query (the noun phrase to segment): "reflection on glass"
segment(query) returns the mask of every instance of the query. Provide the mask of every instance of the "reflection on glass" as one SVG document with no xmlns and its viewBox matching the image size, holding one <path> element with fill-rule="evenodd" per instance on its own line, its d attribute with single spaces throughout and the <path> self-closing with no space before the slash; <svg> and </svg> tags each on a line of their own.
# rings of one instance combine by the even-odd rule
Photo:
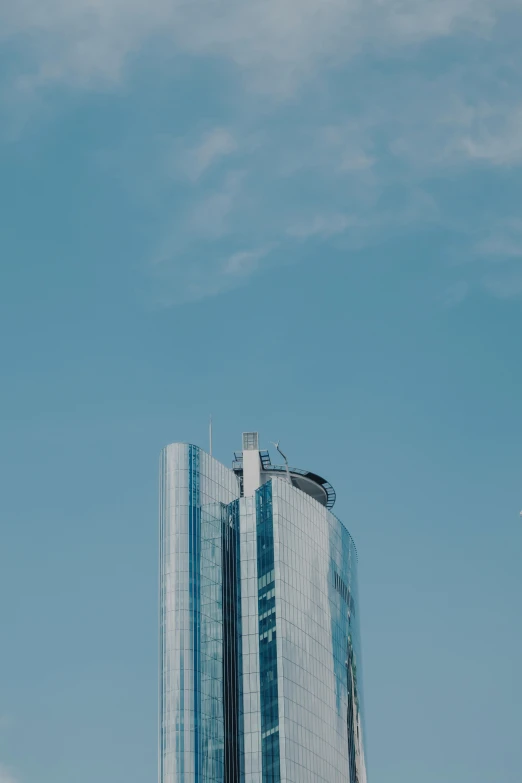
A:
<svg viewBox="0 0 522 783">
<path fill-rule="evenodd" d="M 363 706 L 357 589 L 357 554 L 348 530 L 322 503 L 284 479 L 273 475 L 250 497 L 243 497 L 237 475 L 195 446 L 175 443 L 164 450 L 161 460 L 160 497 L 160 712 L 159 783 L 280 783 L 367 783 L 363 738 Z"/>
</svg>

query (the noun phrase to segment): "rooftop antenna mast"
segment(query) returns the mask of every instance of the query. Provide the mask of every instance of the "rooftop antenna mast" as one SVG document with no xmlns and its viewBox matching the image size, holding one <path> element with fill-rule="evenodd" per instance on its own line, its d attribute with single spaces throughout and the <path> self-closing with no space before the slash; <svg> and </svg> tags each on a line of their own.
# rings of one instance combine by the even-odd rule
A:
<svg viewBox="0 0 522 783">
<path fill-rule="evenodd" d="M 277 442 L 272 442 L 272 446 L 273 444 L 277 450 L 281 456 L 282 456 L 285 463 L 286 470 L 287 480 L 290 485 L 292 485 L 287 457 L 285 455 L 281 450 L 279 446 L 279 441 Z"/>
<path fill-rule="evenodd" d="M 209 453 L 211 457 L 212 455 L 213 442 L 213 438 L 212 423 L 213 425 L 212 419 L 212 415 L 210 415 L 209 424 Z"/>
</svg>

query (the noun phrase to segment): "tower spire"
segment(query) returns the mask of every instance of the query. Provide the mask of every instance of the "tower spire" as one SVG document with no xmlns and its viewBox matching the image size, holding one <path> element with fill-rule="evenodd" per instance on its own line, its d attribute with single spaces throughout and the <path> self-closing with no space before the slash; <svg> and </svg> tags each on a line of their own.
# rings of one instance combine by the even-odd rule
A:
<svg viewBox="0 0 522 783">
<path fill-rule="evenodd" d="M 286 472 L 287 480 L 290 485 L 292 485 L 292 483 L 289 469 L 288 460 L 284 453 L 281 450 L 279 446 L 279 441 L 275 442 L 272 442 L 272 443 L 283 458 L 285 463 Z"/>
</svg>

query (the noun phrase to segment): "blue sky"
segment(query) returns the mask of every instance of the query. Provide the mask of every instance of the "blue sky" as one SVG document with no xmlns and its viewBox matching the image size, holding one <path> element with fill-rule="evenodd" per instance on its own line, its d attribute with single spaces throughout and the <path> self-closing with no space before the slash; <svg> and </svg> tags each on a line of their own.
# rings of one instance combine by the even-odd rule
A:
<svg viewBox="0 0 522 783">
<path fill-rule="evenodd" d="M 208 414 L 215 416 L 215 454 L 227 464 L 243 430 L 259 429 L 263 445 L 279 437 L 293 464 L 325 474 L 337 490 L 337 512 L 349 525 L 359 551 L 370 783 L 521 783 L 521 738 L 522 440 L 522 131 L 521 0 L 365 0 L 193 0 L 19 0 L 0 7 L 0 308 L 1 334 L 0 783 L 143 783 L 156 777 L 157 608 L 157 466 L 160 447 L 177 439 L 206 445 Z"/>
</svg>

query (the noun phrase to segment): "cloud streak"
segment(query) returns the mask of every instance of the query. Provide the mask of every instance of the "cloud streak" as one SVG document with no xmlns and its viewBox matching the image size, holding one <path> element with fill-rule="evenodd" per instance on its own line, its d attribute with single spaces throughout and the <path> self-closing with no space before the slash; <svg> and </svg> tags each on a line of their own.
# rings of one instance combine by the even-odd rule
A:
<svg viewBox="0 0 522 783">
<path fill-rule="evenodd" d="M 162 42 L 188 54 L 220 56 L 236 64 L 254 85 L 266 92 L 290 93 L 319 68 L 345 62 L 367 48 L 385 51 L 455 34 L 490 33 L 501 10 L 514 4 L 505 0 L 411 0 L 226 0 L 194 0 L 190 4 L 179 0 L 45 0 L 19 0 L 15 3 L 3 3 L 0 12 L 0 36 L 27 53 L 17 84 L 27 89 L 59 82 L 85 87 L 120 83 L 127 63 L 136 53 L 153 42 Z"/>
<path fill-rule="evenodd" d="M 166 301 L 202 298 L 227 290 L 248 280 L 281 254 L 298 256 L 307 241 L 351 248 L 386 242 L 399 234 L 449 227 L 465 239 L 468 255 L 486 264 L 495 253 L 504 262 L 518 258 L 520 238 L 514 228 L 497 222 L 495 232 L 478 229 L 465 205 L 448 208 L 437 191 L 443 182 L 464 181 L 469 170 L 503 171 L 522 164 L 522 110 L 518 91 L 522 70 L 510 49 L 506 23 L 521 20 L 522 0 L 313 0 L 87 0 L 20 0 L 0 7 L 0 35 L 18 55 L 4 90 L 33 99 L 65 86 L 79 90 L 116 89 L 131 82 L 135 63 L 168 60 L 169 69 L 157 69 L 164 80 L 182 58 L 200 59 L 210 76 L 218 59 L 239 79 L 231 85 L 215 84 L 227 97 L 227 110 L 197 126 L 197 132 L 149 139 L 151 166 L 144 164 L 143 139 L 131 140 L 127 161 L 120 147 L 114 152 L 129 179 L 137 149 L 141 155 L 138 190 L 146 190 L 154 209 L 155 234 L 161 235 L 148 265 Z M 467 296 L 471 282 L 460 280 L 448 286 L 447 303 L 456 305 Z M 442 42 L 436 67 L 433 51 Z M 488 291 L 501 291 L 489 281 Z"/>
<path fill-rule="evenodd" d="M 222 187 L 218 190 L 205 195 L 203 199 L 196 203 L 187 219 L 187 226 L 194 234 L 211 239 L 216 239 L 224 236 L 230 232 L 229 219 L 240 196 L 245 173 L 241 171 L 229 171 L 226 176 Z"/>
<path fill-rule="evenodd" d="M 466 136 L 461 140 L 462 147 L 467 157 L 473 160 L 500 166 L 506 166 L 522 163 L 522 106 L 511 107 L 507 106 L 492 112 L 488 122 L 481 122 L 474 136 Z"/>
<path fill-rule="evenodd" d="M 522 270 L 518 269 L 508 271 L 494 276 L 490 275 L 483 278 L 483 287 L 497 298 L 509 300 L 522 299 Z"/>
<path fill-rule="evenodd" d="M 306 240 L 314 237 L 323 238 L 327 238 L 345 233 L 350 228 L 362 228 L 365 224 L 361 219 L 353 216 L 337 213 L 333 213 L 328 215 L 316 215 L 312 219 L 295 224 L 288 227 L 287 232 L 287 236 L 301 240 Z"/>
<path fill-rule="evenodd" d="M 18 781 L 15 777 L 11 770 L 4 765 L 0 764 L 0 783 L 18 783 Z"/>
<path fill-rule="evenodd" d="M 503 219 L 491 228 L 488 234 L 476 244 L 475 249 L 476 254 L 493 262 L 522 259 L 522 218 L 514 218 L 510 219 Z"/>
<path fill-rule="evenodd" d="M 232 133 L 225 128 L 218 127 L 209 131 L 204 135 L 199 144 L 182 153 L 180 164 L 181 168 L 192 181 L 196 181 L 209 169 L 217 162 L 223 158 L 230 155 L 237 150 L 237 142 Z"/>
</svg>

